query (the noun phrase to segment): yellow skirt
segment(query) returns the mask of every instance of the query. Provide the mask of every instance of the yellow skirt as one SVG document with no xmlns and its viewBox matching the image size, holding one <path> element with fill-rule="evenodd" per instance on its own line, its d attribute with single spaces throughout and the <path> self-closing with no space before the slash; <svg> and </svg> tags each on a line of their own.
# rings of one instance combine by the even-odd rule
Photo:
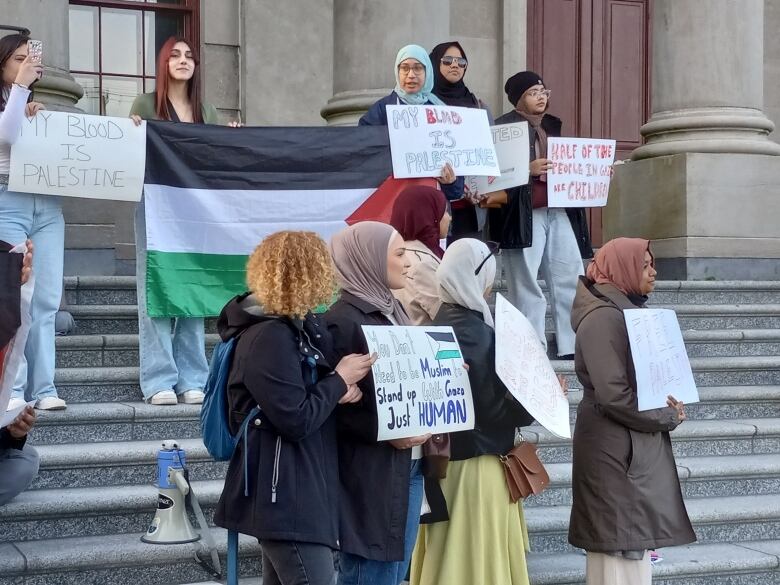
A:
<svg viewBox="0 0 780 585">
<path fill-rule="evenodd" d="M 411 566 L 411 585 L 529 585 L 525 553 L 528 549 L 528 535 L 521 503 L 511 504 L 502 466 L 497 456 L 485 455 L 474 459 L 452 462 L 448 466 L 447 477 L 440 482 L 448 506 L 450 521 L 420 526 Z"/>
</svg>

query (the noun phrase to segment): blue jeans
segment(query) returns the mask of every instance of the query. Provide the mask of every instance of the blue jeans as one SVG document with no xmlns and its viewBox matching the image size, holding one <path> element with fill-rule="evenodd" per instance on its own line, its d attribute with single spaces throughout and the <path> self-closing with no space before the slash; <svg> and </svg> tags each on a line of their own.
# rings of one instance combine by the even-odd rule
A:
<svg viewBox="0 0 780 585">
<path fill-rule="evenodd" d="M 12 245 L 23 243 L 28 237 L 34 243 L 33 268 L 35 283 L 31 307 L 31 326 L 25 348 L 25 361 L 20 369 L 14 385 L 14 397 L 35 400 L 50 396 L 58 396 L 54 384 L 55 362 L 55 317 L 61 303 L 63 290 L 64 224 L 60 199 L 56 196 L 11 192 L 4 184 L 0 189 L 0 239 Z"/>
<path fill-rule="evenodd" d="M 140 386 L 144 397 L 148 399 L 159 391 L 175 390 L 178 395 L 189 390 L 203 390 L 208 374 L 208 364 L 205 354 L 205 331 L 203 318 L 164 318 L 148 317 L 146 306 L 146 229 L 143 200 L 137 207 L 135 218 L 137 292 L 138 301 L 139 331 Z"/>
<path fill-rule="evenodd" d="M 338 585 L 399 585 L 406 577 L 417 537 L 424 490 L 421 460 L 412 460 L 409 491 L 409 501 L 404 542 L 404 561 L 388 562 L 371 560 L 347 553 L 341 553 L 339 558 L 340 570 L 338 581 Z"/>
</svg>

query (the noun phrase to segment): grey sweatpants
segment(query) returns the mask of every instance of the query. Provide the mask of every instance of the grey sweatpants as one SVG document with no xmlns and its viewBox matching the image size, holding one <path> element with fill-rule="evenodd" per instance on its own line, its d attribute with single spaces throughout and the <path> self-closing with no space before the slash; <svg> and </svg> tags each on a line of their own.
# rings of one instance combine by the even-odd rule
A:
<svg viewBox="0 0 780 585">
<path fill-rule="evenodd" d="M 39 456 L 33 447 L 26 444 L 22 450 L 14 449 L 0 449 L 0 506 L 4 505 L 28 487 L 36 476 L 39 468 Z"/>
</svg>

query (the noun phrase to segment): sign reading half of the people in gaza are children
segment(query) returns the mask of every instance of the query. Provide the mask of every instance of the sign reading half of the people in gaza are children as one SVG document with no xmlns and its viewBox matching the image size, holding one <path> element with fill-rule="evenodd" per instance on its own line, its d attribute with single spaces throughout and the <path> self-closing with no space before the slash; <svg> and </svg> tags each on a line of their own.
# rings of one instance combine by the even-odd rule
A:
<svg viewBox="0 0 780 585">
<path fill-rule="evenodd" d="M 446 163 L 451 165 L 457 176 L 475 175 L 500 176 L 500 170 L 486 112 L 482 109 L 425 105 L 416 106 L 402 105 L 386 105 L 394 178 L 439 177 Z"/>
<path fill-rule="evenodd" d="M 638 401 L 638 410 L 643 411 L 666 407 L 669 394 L 685 404 L 699 402 L 699 396 L 676 313 L 670 309 L 625 309 L 624 315 L 636 377 Z"/>
<path fill-rule="evenodd" d="M 466 176 L 466 185 L 470 193 L 474 195 L 482 195 L 527 184 L 529 179 L 529 149 L 528 122 L 519 122 L 517 123 L 497 125 L 490 128 L 500 167 L 500 176 Z"/>
<path fill-rule="evenodd" d="M 598 139 L 549 137 L 547 147 L 548 158 L 553 166 L 547 173 L 548 207 L 602 207 L 607 204 L 610 182 L 613 172 L 616 144 L 616 140 Z"/>
<path fill-rule="evenodd" d="M 362 326 L 370 353 L 377 353 L 378 358 L 372 367 L 378 418 L 378 441 L 474 429 L 475 417 L 470 383 L 458 342 L 451 327 L 427 326 L 369 326 Z"/>
<path fill-rule="evenodd" d="M 35 117 L 23 120 L 21 134 L 11 148 L 9 187 L 11 191 L 109 200 L 140 201 L 143 185 L 146 156 L 146 121 L 137 126 L 128 118 L 106 117 L 42 110 Z"/>
</svg>

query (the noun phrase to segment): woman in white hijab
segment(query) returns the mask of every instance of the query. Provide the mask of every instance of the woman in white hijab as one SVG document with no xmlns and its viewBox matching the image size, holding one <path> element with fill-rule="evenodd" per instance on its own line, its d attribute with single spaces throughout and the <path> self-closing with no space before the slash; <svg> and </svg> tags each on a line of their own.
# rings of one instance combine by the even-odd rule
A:
<svg viewBox="0 0 780 585">
<path fill-rule="evenodd" d="M 411 585 L 467 585 L 497 583 L 504 585 L 529 585 L 525 556 L 528 540 L 521 502 L 511 503 L 499 457 L 509 452 L 514 445 L 515 428 L 530 424 L 534 419 L 510 396 L 495 372 L 495 338 L 492 316 L 487 301 L 495 278 L 497 245 L 487 245 L 478 239 L 460 239 L 448 247 L 437 271 L 442 304 L 433 324 L 452 326 L 469 369 L 476 419 L 474 430 L 451 434 L 451 457 L 446 478 L 439 481 L 449 509 L 449 521 L 421 526 L 412 563 Z"/>
</svg>

